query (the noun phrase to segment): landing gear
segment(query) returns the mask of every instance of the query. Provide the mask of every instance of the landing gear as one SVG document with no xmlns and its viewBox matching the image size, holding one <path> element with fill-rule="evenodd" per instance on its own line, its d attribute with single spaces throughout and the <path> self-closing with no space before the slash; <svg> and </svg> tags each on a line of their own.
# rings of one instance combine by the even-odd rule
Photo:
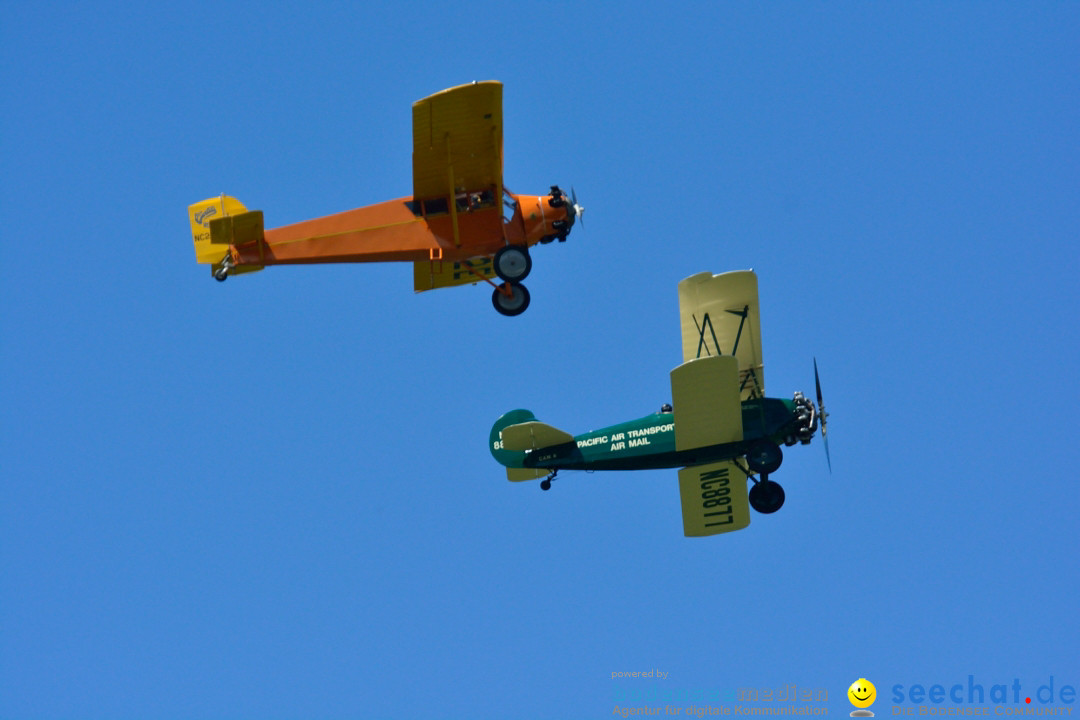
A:
<svg viewBox="0 0 1080 720">
<path fill-rule="evenodd" d="M 501 247 L 495 254 L 493 262 L 495 272 L 504 282 L 517 283 L 525 279 L 531 270 L 532 263 L 530 255 L 526 246 L 515 245 Z"/>
<path fill-rule="evenodd" d="M 227 254 L 222 260 L 221 262 L 212 266 L 212 272 L 214 279 L 219 282 L 223 282 L 227 279 L 229 272 L 235 265 L 230 255 Z"/>
<path fill-rule="evenodd" d="M 776 512 L 783 506 L 785 499 L 785 494 L 783 489 L 778 483 L 768 480 L 767 476 L 763 474 L 760 480 L 755 483 L 749 492 L 749 501 L 754 510 L 763 514 L 770 514 Z"/>
<path fill-rule="evenodd" d="M 552 480 L 554 480 L 557 474 L 557 469 L 551 472 L 541 483 L 540 486 L 543 491 L 547 491 L 550 490 Z"/>
<path fill-rule="evenodd" d="M 752 471 L 764 475 L 774 472 L 781 466 L 783 455 L 781 448 L 773 442 L 764 439 L 757 441 L 751 445 L 746 454 L 747 465 Z"/>
<path fill-rule="evenodd" d="M 745 455 L 746 467 L 744 467 L 736 460 L 736 464 L 754 484 L 749 491 L 749 501 L 754 510 L 763 514 L 776 513 L 785 503 L 785 492 L 779 484 L 769 479 L 768 475 L 780 467 L 783 457 L 780 447 L 775 443 L 766 439 L 760 439 L 750 445 Z M 755 473 L 759 475 L 759 479 L 754 477 Z"/>
<path fill-rule="evenodd" d="M 507 316 L 518 316 L 526 310 L 530 302 L 530 296 L 525 286 L 514 282 L 507 282 L 502 285 L 496 287 L 492 296 L 493 307 L 501 314 Z"/>
</svg>

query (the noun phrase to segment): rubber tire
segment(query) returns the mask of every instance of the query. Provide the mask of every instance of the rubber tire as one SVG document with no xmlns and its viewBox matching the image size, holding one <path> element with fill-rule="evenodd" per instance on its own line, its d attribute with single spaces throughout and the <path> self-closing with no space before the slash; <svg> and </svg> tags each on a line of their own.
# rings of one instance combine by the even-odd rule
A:
<svg viewBox="0 0 1080 720">
<path fill-rule="evenodd" d="M 514 283 L 519 283 L 529 275 L 532 265 L 531 257 L 526 246 L 518 245 L 501 247 L 495 254 L 493 261 L 493 266 L 498 277 L 504 281 Z M 504 261 L 509 267 L 503 267 Z"/>
<path fill-rule="evenodd" d="M 779 484 L 770 480 L 762 479 L 749 490 L 749 501 L 754 510 L 762 514 L 769 514 L 774 513 L 782 507 L 785 501 L 785 492 Z"/>
<path fill-rule="evenodd" d="M 779 446 L 769 440 L 758 440 L 749 447 L 746 453 L 747 466 L 754 472 L 762 474 L 770 474 L 779 469 L 783 460 L 783 452 Z"/>
<path fill-rule="evenodd" d="M 497 287 L 494 291 L 492 297 L 492 302 L 497 312 L 505 316 L 516 316 L 522 314 L 528 307 L 530 303 L 530 296 L 525 286 L 514 283 L 510 283 L 510 287 L 515 297 L 508 300 L 502 291 L 502 287 Z"/>
</svg>

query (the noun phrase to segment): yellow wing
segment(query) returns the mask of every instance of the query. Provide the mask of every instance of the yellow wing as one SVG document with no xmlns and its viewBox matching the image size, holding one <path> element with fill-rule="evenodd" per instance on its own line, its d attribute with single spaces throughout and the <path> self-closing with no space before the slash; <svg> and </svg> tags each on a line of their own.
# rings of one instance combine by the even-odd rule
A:
<svg viewBox="0 0 1080 720">
<path fill-rule="evenodd" d="M 434 289 L 482 282 L 484 278 L 495 278 L 493 259 L 484 255 L 458 261 L 441 260 L 421 261 L 414 262 L 414 291 L 419 292 Z"/>
<path fill-rule="evenodd" d="M 717 355 L 690 360 L 671 371 L 671 380 L 676 448 L 680 451 L 739 441 L 743 439 L 742 409 L 739 387 L 739 373 L 736 357 Z"/>
<path fill-rule="evenodd" d="M 678 288 L 684 362 L 701 357 L 732 355 L 738 359 L 740 396 L 743 400 L 764 396 L 765 389 L 761 343 L 759 304 L 756 274 L 751 271 L 738 271 L 714 275 L 706 272 L 689 277 L 679 283 Z"/>
<path fill-rule="evenodd" d="M 458 192 L 492 189 L 497 202 L 502 202 L 502 84 L 496 81 L 486 81 L 450 88 L 416 102 L 413 106 L 413 192 L 416 199 L 447 197 Z"/>
<path fill-rule="evenodd" d="M 743 529 L 750 524 L 750 517 L 746 476 L 731 460 L 712 463 L 684 468 L 679 471 L 679 482 L 685 535 L 689 537 L 706 536 Z"/>
</svg>

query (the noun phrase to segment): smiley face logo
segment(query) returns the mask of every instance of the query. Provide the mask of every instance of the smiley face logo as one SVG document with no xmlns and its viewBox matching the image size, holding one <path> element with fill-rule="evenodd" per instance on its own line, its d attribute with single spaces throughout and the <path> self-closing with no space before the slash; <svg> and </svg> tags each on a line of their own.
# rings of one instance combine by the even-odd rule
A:
<svg viewBox="0 0 1080 720">
<path fill-rule="evenodd" d="M 860 678 L 851 685 L 848 690 L 848 697 L 851 703 L 857 708 L 864 709 L 873 704 L 876 698 L 876 688 L 872 683 L 864 678 Z"/>
</svg>

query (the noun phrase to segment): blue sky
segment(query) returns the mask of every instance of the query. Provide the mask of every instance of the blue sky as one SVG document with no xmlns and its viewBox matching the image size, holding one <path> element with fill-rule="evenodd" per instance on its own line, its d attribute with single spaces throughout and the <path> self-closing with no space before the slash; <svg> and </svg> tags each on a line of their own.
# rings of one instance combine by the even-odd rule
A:
<svg viewBox="0 0 1080 720">
<path fill-rule="evenodd" d="M 595 718 L 672 693 L 709 696 L 744 687 L 826 687 L 830 715 L 847 714 L 846 687 L 862 676 L 878 685 L 877 715 L 893 713 L 892 686 L 963 683 L 1080 686 L 1075 458 L 1078 284 L 1080 6 L 1074 3 L 881 3 L 515 4 L 481 3 L 371 7 L 354 3 L 8 4 L 0 30 L 4 252 L 0 270 L 0 718 Z M 519 193 L 573 185 L 588 214 L 567 242 L 535 251 L 529 311 L 515 319 L 496 315 L 484 286 L 413 295 L 409 265 L 278 267 L 218 284 L 194 261 L 186 205 L 225 191 L 277 226 L 410 193 L 410 103 L 449 86 L 487 78 L 504 82 L 505 183 Z M 681 361 L 675 284 L 687 275 L 747 268 L 758 271 L 769 395 L 812 390 L 816 355 L 830 412 L 831 476 L 820 443 L 791 449 L 777 478 L 788 491 L 785 508 L 728 537 L 683 538 L 675 471 L 563 475 L 548 494 L 533 484 L 510 484 L 485 447 L 491 423 L 519 406 L 574 434 L 650 413 L 670 398 L 668 372 Z M 613 673 L 653 670 L 667 678 L 613 680 Z"/>
</svg>

